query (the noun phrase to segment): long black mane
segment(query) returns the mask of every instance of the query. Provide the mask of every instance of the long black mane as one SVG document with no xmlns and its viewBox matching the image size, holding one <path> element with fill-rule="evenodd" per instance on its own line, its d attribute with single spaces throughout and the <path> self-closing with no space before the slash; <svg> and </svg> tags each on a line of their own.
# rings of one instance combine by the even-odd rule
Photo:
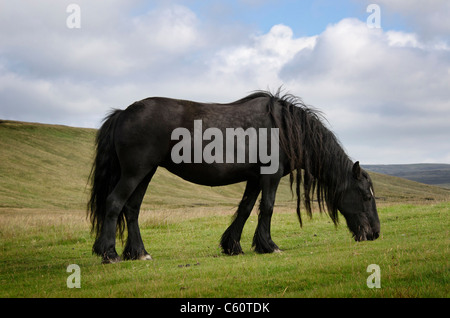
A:
<svg viewBox="0 0 450 318">
<path fill-rule="evenodd" d="M 280 128 L 280 147 L 287 155 L 290 165 L 290 178 L 291 192 L 295 178 L 296 184 L 295 190 L 297 198 L 297 215 L 302 226 L 300 210 L 301 195 L 300 188 L 303 183 L 303 200 L 308 215 L 312 217 L 312 202 L 315 192 L 320 211 L 327 210 L 334 223 L 338 223 L 338 205 L 342 193 L 348 188 L 347 179 L 352 166 L 352 162 L 335 136 L 325 125 L 321 112 L 305 105 L 300 98 L 290 94 L 280 95 L 280 90 L 275 94 L 263 91 L 256 92 L 246 97 L 240 101 L 261 97 L 268 97 L 270 101 L 268 107 L 274 126 Z M 277 108 L 276 104 L 282 106 Z"/>
</svg>

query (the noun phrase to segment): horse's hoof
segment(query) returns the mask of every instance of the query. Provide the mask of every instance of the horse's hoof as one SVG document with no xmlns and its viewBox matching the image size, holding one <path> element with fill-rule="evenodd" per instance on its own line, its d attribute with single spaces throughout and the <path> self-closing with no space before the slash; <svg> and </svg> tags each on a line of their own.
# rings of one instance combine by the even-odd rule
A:
<svg viewBox="0 0 450 318">
<path fill-rule="evenodd" d="M 107 257 L 102 259 L 102 264 L 113 264 L 121 262 L 121 258 L 118 256 L 113 258 L 109 258 Z"/>
<path fill-rule="evenodd" d="M 152 259 L 151 255 L 147 254 L 146 254 L 142 256 L 138 259 L 140 260 L 149 261 L 147 260 L 152 260 Z"/>
</svg>

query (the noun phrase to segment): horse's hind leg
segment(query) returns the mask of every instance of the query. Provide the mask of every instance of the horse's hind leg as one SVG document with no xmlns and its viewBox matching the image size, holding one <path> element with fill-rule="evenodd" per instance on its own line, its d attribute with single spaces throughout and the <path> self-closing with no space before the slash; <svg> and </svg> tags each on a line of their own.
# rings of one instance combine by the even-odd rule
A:
<svg viewBox="0 0 450 318">
<path fill-rule="evenodd" d="M 129 260 L 151 260 L 150 254 L 146 251 L 142 240 L 138 223 L 138 218 L 140 210 L 140 207 L 147 189 L 149 183 L 157 168 L 154 168 L 141 182 L 128 200 L 123 209 L 126 218 L 128 231 L 128 236 L 122 257 Z"/>
<path fill-rule="evenodd" d="M 93 252 L 103 257 L 102 258 L 102 263 L 114 263 L 120 261 L 120 258 L 115 249 L 116 233 L 118 218 L 128 198 L 132 195 L 136 188 L 142 180 L 144 174 L 123 174 L 111 194 L 107 197 L 106 204 L 106 214 L 104 222 L 102 226 L 100 235 L 95 242 L 93 248 Z"/>
<path fill-rule="evenodd" d="M 271 223 L 276 193 L 281 178 L 274 175 L 266 175 L 261 178 L 262 196 L 260 204 L 260 208 L 257 228 L 254 235 L 253 244 L 256 252 L 261 253 L 270 253 L 280 251 L 277 245 L 272 241 L 270 231 Z"/>
<path fill-rule="evenodd" d="M 242 199 L 240 203 L 237 211 L 235 215 L 232 223 L 227 229 L 222 236 L 220 244 L 224 253 L 230 255 L 235 255 L 243 253 L 240 243 L 241 236 L 244 225 L 250 214 L 260 192 L 259 181 L 249 180 L 247 183 L 245 191 Z"/>
</svg>

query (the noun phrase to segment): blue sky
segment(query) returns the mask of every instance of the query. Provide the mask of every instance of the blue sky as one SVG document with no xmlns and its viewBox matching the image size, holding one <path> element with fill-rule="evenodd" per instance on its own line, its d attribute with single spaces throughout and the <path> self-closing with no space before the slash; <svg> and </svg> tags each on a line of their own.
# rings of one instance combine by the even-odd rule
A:
<svg viewBox="0 0 450 318">
<path fill-rule="evenodd" d="M 275 90 L 282 85 L 287 91 L 303 98 L 306 103 L 320 109 L 352 159 L 367 163 L 450 162 L 450 41 L 450 0 L 427 1 L 425 6 L 423 0 L 343 0 L 339 1 L 323 0 L 292 1 L 288 0 L 238 0 L 226 1 L 170 0 L 166 1 L 120 0 L 99 1 L 75 0 L 2 1 L 0 13 L 0 118 L 86 127 L 98 127 L 109 108 L 124 108 L 137 100 L 152 96 L 165 96 L 209 102 L 227 102 L 236 100 L 259 88 Z M 368 28 L 366 7 L 372 3 L 378 4 L 381 10 L 381 29 Z M 67 6 L 75 2 L 81 9 L 81 28 L 70 29 L 67 25 Z"/>
<path fill-rule="evenodd" d="M 261 33 L 265 33 L 269 31 L 273 25 L 280 24 L 284 24 L 290 26 L 293 31 L 295 36 L 310 36 L 318 34 L 324 31 L 327 25 L 336 23 L 345 18 L 354 17 L 364 22 L 370 14 L 366 10 L 368 4 L 374 2 L 351 0 L 304 0 L 300 1 L 296 0 L 281 0 L 277 1 L 263 0 L 231 0 L 229 1 L 180 1 L 177 3 L 184 3 L 195 12 L 203 20 L 217 21 L 215 23 L 238 23 L 253 28 Z M 399 14 L 392 14 L 387 11 L 383 18 L 383 27 L 387 29 L 403 30 L 407 31 L 409 29 Z M 138 9 L 140 13 L 148 8 L 158 6 L 157 2 Z"/>
<path fill-rule="evenodd" d="M 268 32 L 274 24 L 284 24 L 290 26 L 296 36 L 309 36 L 318 34 L 324 31 L 327 25 L 331 23 L 336 23 L 342 19 L 348 17 L 360 17 L 361 11 L 361 5 L 357 5 L 354 1 L 311 1 L 262 1 L 262 4 L 258 5 L 243 3 L 240 1 L 231 1 L 233 10 L 230 17 L 231 19 L 235 19 L 241 23 L 247 23 L 251 25 L 255 25 L 262 33 Z"/>
</svg>

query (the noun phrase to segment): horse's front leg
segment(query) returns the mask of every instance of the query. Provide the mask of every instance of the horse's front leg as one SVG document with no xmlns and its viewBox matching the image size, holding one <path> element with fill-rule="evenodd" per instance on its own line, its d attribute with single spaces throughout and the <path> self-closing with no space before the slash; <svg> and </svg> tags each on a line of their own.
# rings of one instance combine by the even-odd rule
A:
<svg viewBox="0 0 450 318">
<path fill-rule="evenodd" d="M 240 243 L 241 236 L 244 225 L 246 221 L 250 215 L 259 194 L 261 190 L 258 180 L 248 180 L 245 191 L 242 199 L 240 203 L 237 211 L 231 224 L 227 229 L 222 236 L 220 244 L 224 253 L 230 255 L 234 255 L 243 254 L 243 252 Z"/>
<path fill-rule="evenodd" d="M 276 175 L 263 175 L 261 179 L 262 197 L 260 202 L 258 222 L 257 228 L 254 235 L 253 242 L 253 246 L 256 252 L 261 253 L 266 253 L 279 252 L 280 250 L 278 246 L 272 241 L 270 230 L 274 204 L 276 193 L 281 177 Z"/>
</svg>

